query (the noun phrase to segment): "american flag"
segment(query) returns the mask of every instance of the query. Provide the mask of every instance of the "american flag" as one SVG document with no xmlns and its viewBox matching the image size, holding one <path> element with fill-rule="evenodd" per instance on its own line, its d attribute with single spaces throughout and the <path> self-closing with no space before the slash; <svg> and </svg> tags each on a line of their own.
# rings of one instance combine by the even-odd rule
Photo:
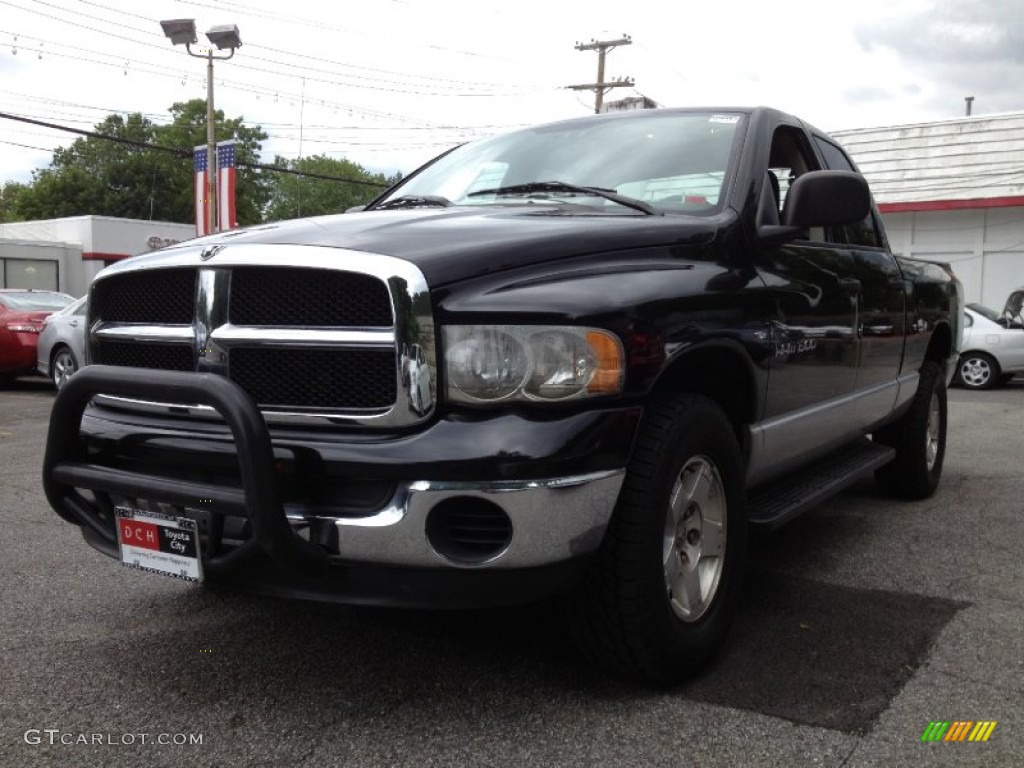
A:
<svg viewBox="0 0 1024 768">
<path fill-rule="evenodd" d="M 212 223 L 208 220 L 207 211 L 207 175 L 208 169 L 207 146 L 201 146 L 194 149 L 194 166 L 195 172 L 194 176 L 195 206 L 196 236 L 203 236 L 213 231 Z"/>
<path fill-rule="evenodd" d="M 226 141 L 217 144 L 218 198 L 218 213 L 219 229 L 223 231 L 236 228 L 236 207 L 235 203 L 236 191 L 236 150 L 234 141 Z"/>
<path fill-rule="evenodd" d="M 233 229 L 237 226 L 235 201 L 236 169 L 235 141 L 227 141 L 217 144 L 217 218 L 220 223 L 219 230 Z M 208 174 L 207 146 L 194 147 L 194 170 L 196 232 L 198 237 L 218 231 L 216 222 L 208 220 L 206 203 Z"/>
</svg>

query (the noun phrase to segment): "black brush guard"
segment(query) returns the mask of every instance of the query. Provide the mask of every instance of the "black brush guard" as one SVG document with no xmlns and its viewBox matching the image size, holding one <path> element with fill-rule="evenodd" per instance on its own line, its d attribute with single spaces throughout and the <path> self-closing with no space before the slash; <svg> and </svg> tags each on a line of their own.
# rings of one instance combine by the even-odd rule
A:
<svg viewBox="0 0 1024 768">
<path fill-rule="evenodd" d="M 296 534 L 287 520 L 274 479 L 272 447 L 267 427 L 253 400 L 242 388 L 222 375 L 97 365 L 81 369 L 58 393 L 51 414 L 43 470 L 43 485 L 49 503 L 63 519 L 83 527 L 85 535 L 110 554 L 117 555 L 116 531 L 101 517 L 101 507 L 84 497 L 78 489 L 87 489 L 102 497 L 108 494 L 214 510 L 214 517 L 229 513 L 248 517 L 251 531 L 250 539 L 223 555 L 203 554 L 203 568 L 212 573 L 225 571 L 261 550 L 290 571 L 313 575 L 328 571 L 327 552 Z M 207 405 L 215 409 L 231 429 L 238 460 L 242 488 L 179 480 L 90 463 L 85 443 L 80 434 L 82 416 L 92 397 L 97 393 L 158 402 Z"/>
</svg>

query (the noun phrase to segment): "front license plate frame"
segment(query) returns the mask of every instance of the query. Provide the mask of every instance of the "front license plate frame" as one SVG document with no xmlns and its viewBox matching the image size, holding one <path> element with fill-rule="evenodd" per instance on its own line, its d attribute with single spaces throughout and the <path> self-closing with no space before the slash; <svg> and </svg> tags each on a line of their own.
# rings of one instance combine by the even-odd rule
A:
<svg viewBox="0 0 1024 768">
<path fill-rule="evenodd" d="M 124 567 L 155 573 L 190 582 L 197 583 L 204 581 L 198 524 L 196 520 L 122 505 L 115 507 L 119 559 Z"/>
</svg>

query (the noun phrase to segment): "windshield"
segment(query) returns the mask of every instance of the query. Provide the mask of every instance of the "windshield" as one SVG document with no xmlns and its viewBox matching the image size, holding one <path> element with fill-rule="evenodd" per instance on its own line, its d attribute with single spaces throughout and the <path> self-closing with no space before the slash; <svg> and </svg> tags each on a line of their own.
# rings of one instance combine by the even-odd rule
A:
<svg viewBox="0 0 1024 768">
<path fill-rule="evenodd" d="M 74 301 L 74 297 L 59 293 L 51 292 L 23 291 L 25 292 L 8 292 L 0 293 L 0 301 L 10 309 L 26 311 L 57 310 L 65 307 Z"/>
<path fill-rule="evenodd" d="M 467 144 L 446 154 L 372 207 L 400 198 L 442 199 L 455 205 L 522 204 L 533 198 L 590 205 L 618 213 L 637 213 L 611 198 L 569 187 L 587 187 L 646 202 L 659 211 L 704 215 L 719 210 L 725 188 L 735 139 L 744 116 L 731 113 L 646 111 L 567 121 L 527 129 Z M 560 182 L 562 189 L 540 185 L 549 182 Z"/>
</svg>

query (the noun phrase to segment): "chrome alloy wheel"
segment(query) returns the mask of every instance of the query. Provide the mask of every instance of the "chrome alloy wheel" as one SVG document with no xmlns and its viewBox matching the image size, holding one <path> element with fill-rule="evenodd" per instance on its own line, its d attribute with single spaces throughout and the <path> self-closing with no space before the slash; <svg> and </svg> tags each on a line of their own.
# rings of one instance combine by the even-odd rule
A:
<svg viewBox="0 0 1024 768">
<path fill-rule="evenodd" d="M 711 605 L 718 589 L 725 562 L 727 503 L 723 481 L 714 463 L 706 456 L 696 456 L 689 459 L 682 468 L 672 490 L 665 521 L 662 554 L 665 584 L 672 610 L 684 622 L 694 622 L 700 619 Z"/>
<path fill-rule="evenodd" d="M 968 386 L 974 388 L 981 388 L 986 386 L 991 380 L 994 374 L 989 362 L 985 357 L 975 356 L 964 358 L 960 365 L 960 375 L 964 383 Z"/>
<path fill-rule="evenodd" d="M 928 408 L 925 435 L 926 446 L 925 457 L 927 471 L 931 472 L 934 468 L 939 454 L 942 422 L 939 398 L 937 393 L 933 391 L 931 395 Z"/>
<path fill-rule="evenodd" d="M 74 357 L 69 349 L 63 347 L 54 357 L 51 369 L 52 379 L 54 384 L 58 390 L 62 388 L 67 381 L 76 371 L 76 366 Z"/>
</svg>

